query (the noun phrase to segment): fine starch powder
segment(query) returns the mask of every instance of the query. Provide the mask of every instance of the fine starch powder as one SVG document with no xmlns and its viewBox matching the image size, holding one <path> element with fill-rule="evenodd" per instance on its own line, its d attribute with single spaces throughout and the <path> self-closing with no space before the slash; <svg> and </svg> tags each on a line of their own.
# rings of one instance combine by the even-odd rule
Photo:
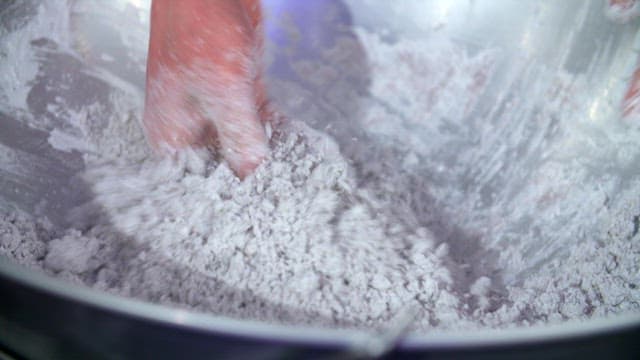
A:
<svg viewBox="0 0 640 360">
<path fill-rule="evenodd" d="M 314 59 L 291 59 L 291 67 L 321 94 L 313 97 L 299 82 L 270 79 L 275 102 L 292 120 L 273 126 L 270 159 L 252 176 L 240 183 L 225 164 L 189 150 L 172 159 L 158 160 L 150 157 L 136 120 L 142 94 L 99 74 L 92 75 L 109 86 L 106 110 L 97 102 L 78 110 L 51 107 L 72 126 L 55 126 L 48 141 L 56 149 L 81 152 L 87 167 L 79 179 L 93 191 L 90 201 L 70 213 L 72 225 L 61 230 L 44 219 L 11 212 L 0 217 L 0 252 L 24 264 L 60 278 L 119 295 L 221 315 L 283 323 L 356 328 L 384 327 L 394 315 L 408 308 L 418 311 L 413 327 L 418 330 L 514 326 L 594 317 L 639 310 L 638 228 L 639 200 L 637 128 L 599 127 L 566 112 L 553 87 L 568 88 L 577 103 L 588 88 L 566 74 L 525 67 L 518 75 L 530 84 L 542 84 L 514 103 L 514 109 L 536 108 L 536 112 L 508 111 L 494 118 L 484 115 L 468 120 L 478 94 L 500 57 L 499 51 L 486 51 L 471 55 L 450 40 L 436 35 L 419 41 L 403 40 L 392 44 L 360 29 L 354 37 L 346 37 Z M 372 69 L 368 93 L 359 92 L 361 83 L 352 78 L 353 57 L 361 47 Z M 51 32 L 42 31 L 52 9 L 48 8 L 12 35 L 34 40 Z M 2 69 L 37 63 L 35 51 L 8 51 Z M 29 87 L 28 79 L 1 86 L 8 108 L 21 108 L 16 88 Z M 524 143 L 534 150 L 515 161 L 508 157 Z M 328 117 L 330 123 L 319 133 L 298 121 L 313 124 Z M 355 118 L 342 118 L 355 101 L 362 107 Z M 486 189 L 493 187 L 495 196 L 485 205 Z M 535 152 L 553 155 L 538 161 Z M 553 139 L 538 136 L 552 131 Z"/>
</svg>

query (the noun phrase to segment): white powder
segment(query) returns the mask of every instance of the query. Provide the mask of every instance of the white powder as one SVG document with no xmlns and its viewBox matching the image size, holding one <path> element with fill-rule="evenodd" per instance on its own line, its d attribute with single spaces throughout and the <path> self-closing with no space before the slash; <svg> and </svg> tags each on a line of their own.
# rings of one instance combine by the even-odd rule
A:
<svg viewBox="0 0 640 360">
<path fill-rule="evenodd" d="M 142 94 L 100 71 L 90 75 L 108 86 L 107 95 L 89 104 L 73 107 L 58 97 L 47 109 L 68 122 L 53 129 L 48 141 L 62 151 L 81 151 L 87 167 L 81 178 L 93 190 L 91 201 L 72 212 L 73 227 L 61 230 L 43 220 L 13 212 L 0 215 L 0 253 L 52 275 L 110 293 L 217 314 L 291 324 L 368 328 L 385 326 L 393 316 L 406 309 L 419 310 L 413 325 L 417 330 L 515 326 L 639 311 L 640 287 L 640 198 L 638 130 L 615 122 L 593 123 L 583 110 L 589 87 L 580 78 L 534 66 L 525 62 L 512 74 L 503 74 L 513 88 L 526 85 L 522 99 L 513 99 L 503 112 L 478 107 L 479 95 L 500 59 L 500 51 L 484 51 L 473 55 L 439 34 L 422 41 L 404 40 L 391 44 L 363 30 L 306 59 L 288 59 L 300 82 L 271 79 L 270 89 L 278 106 L 297 121 L 274 125 L 269 161 L 241 183 L 225 164 L 188 150 L 173 159 L 152 159 L 138 125 Z M 32 79 L 24 76 L 1 89 L 9 108 L 19 108 L 28 90 L 10 93 Z M 1 69 L 33 61 L 31 53 L 17 53 L 0 64 Z M 41 36 L 42 15 L 13 37 Z M 357 57 L 366 52 L 370 75 L 362 77 Z M 297 120 L 318 126 L 323 132 L 312 130 Z M 26 120 L 47 129 L 37 118 Z M 566 105 L 566 93 L 577 103 Z"/>
<path fill-rule="evenodd" d="M 92 207 L 109 215 L 98 219 L 102 224 L 89 230 L 87 236 L 127 244 L 136 248 L 135 258 L 172 267 L 207 278 L 213 284 L 253 295 L 221 303 L 214 291 L 186 290 L 184 276 L 178 275 L 179 281 L 147 273 L 143 281 L 129 273 L 122 273 L 122 263 L 106 263 L 97 274 L 98 281 L 112 284 L 110 290 L 151 299 L 158 293 L 163 293 L 162 301 L 176 302 L 219 313 L 273 321 L 284 320 L 279 312 L 265 309 L 264 300 L 297 313 L 300 322 L 314 322 L 318 319 L 327 319 L 334 324 L 368 327 L 384 324 L 393 315 L 406 307 L 419 305 L 423 313 L 420 327 L 426 328 L 437 324 L 448 327 L 459 326 L 464 307 L 454 294 L 453 279 L 446 265 L 449 261 L 445 244 L 436 247 L 432 234 L 427 229 L 408 226 L 414 219 L 400 218 L 394 213 L 392 204 L 376 198 L 370 189 L 357 188 L 346 163 L 331 140 L 296 123 L 276 128 L 273 138 L 271 159 L 252 176 L 241 183 L 225 165 L 202 160 L 196 153 L 174 161 L 147 160 L 140 163 L 108 163 L 88 170 L 85 177 L 96 193 L 93 203 L 75 212 L 93 219 Z M 72 230 L 54 249 L 64 245 L 82 252 L 73 255 L 80 258 L 65 268 L 87 281 L 97 276 L 86 252 L 91 241 Z M 73 271 L 79 262 L 87 264 L 87 268 Z M 52 263 L 47 255 L 45 267 Z M 69 244 L 74 237 L 78 245 Z"/>
</svg>

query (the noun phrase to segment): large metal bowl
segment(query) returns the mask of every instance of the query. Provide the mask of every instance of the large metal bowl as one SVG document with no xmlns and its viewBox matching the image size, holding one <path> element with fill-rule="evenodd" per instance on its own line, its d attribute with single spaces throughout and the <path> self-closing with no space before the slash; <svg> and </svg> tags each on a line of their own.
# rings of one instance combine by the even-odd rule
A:
<svg viewBox="0 0 640 360">
<path fill-rule="evenodd" d="M 269 86 L 275 103 L 285 114 L 298 116 L 313 126 L 335 134 L 364 135 L 356 120 L 363 105 L 357 100 L 371 84 L 367 55 L 354 30 L 365 29 L 392 43 L 401 39 L 419 39 L 435 32 L 452 39 L 471 54 L 491 48 L 500 50 L 492 73 L 470 110 L 458 119 L 469 125 L 465 135 L 488 128 L 471 120 L 492 113 L 497 119 L 514 99 L 533 95 L 535 86 L 546 86 L 560 74 L 579 79 L 589 88 L 571 112 L 592 122 L 609 124 L 620 117 L 619 105 L 635 67 L 640 44 L 637 22 L 618 23 L 606 17 L 604 0 L 583 1 L 457 0 L 387 2 L 360 0 L 264 0 L 267 16 Z M 105 294 L 44 276 L 0 257 L 0 347 L 0 355 L 40 359 L 67 358 L 225 358 L 233 357 L 282 358 L 351 358 L 374 356 L 393 351 L 393 356 L 447 358 L 617 357 L 639 355 L 640 314 L 629 314 L 600 319 L 518 329 L 414 334 L 391 328 L 388 333 L 291 327 L 237 320 L 169 308 Z M 46 105 L 61 97 L 75 110 L 99 101 L 107 102 L 111 84 L 143 88 L 149 1 L 122 0 L 99 3 L 91 0 L 22 1 L 0 2 L 0 29 L 3 41 L 40 12 L 71 5 L 77 10 L 42 26 L 53 31 L 41 39 L 25 38 L 23 46 L 41 48 L 38 68 L 25 104 L 5 102 L 0 117 L 0 209 L 15 209 L 49 217 L 57 226 L 65 226 L 66 211 L 83 200 L 84 192 L 74 188 L 73 175 L 84 166 L 78 151 L 60 152 L 47 144 L 52 129 L 68 120 L 48 113 Z M 293 64 L 306 60 L 321 61 L 323 52 L 334 46 L 337 38 L 349 40 L 349 61 L 325 64 L 347 75 L 357 94 L 341 93 L 337 98 L 328 96 L 327 85 L 310 84 Z M 519 180 L 493 179 L 482 188 L 463 176 L 447 186 L 461 189 L 476 186 L 487 193 L 520 187 Z M 525 276 L 539 260 L 555 255 L 558 245 L 544 238 L 532 252 L 531 264 L 511 271 L 514 277 Z M 442 151 L 433 151 L 430 166 L 447 165 L 453 154 L 473 145 L 458 140 Z M 511 127 L 494 124 L 494 129 L 509 138 L 528 117 L 522 115 Z M 497 142 L 484 148 L 487 154 L 463 161 L 488 161 L 505 144 Z M 534 154 L 549 143 L 534 143 L 531 138 L 522 138 L 511 150 L 531 146 Z M 33 69 L 2 67 L 3 77 L 19 78 Z M 70 39 L 60 39 L 59 25 L 70 24 Z M 75 45 L 73 57 L 60 43 L 66 41 Z M 371 135 L 372 148 L 382 148 L 374 141 L 390 134 Z M 440 234 L 458 234 L 444 223 Z M 542 130 L 542 125 L 532 124 L 531 135 Z M 16 170 L 16 159 L 30 165 Z M 640 173 L 632 171 L 618 176 L 637 177 Z M 521 101 L 522 114 L 527 114 L 527 101 Z M 27 112 L 32 121 L 28 126 L 22 118 Z M 341 146 L 348 154 L 350 144 L 342 141 Z M 315 118 L 305 112 L 313 106 Z M 56 86 L 66 81 L 73 87 Z M 520 158 L 532 160 L 526 153 Z"/>
</svg>

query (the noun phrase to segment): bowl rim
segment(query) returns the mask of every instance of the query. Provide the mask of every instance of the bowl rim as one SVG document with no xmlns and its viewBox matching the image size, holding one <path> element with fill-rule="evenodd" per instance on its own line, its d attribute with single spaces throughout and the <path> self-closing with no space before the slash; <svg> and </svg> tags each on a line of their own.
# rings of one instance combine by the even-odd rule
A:
<svg viewBox="0 0 640 360">
<path fill-rule="evenodd" d="M 189 330 L 194 330 L 256 340 L 281 342 L 304 345 L 339 347 L 361 349 L 374 338 L 381 335 L 361 330 L 345 329 L 334 329 L 310 326 L 275 324 L 252 320 L 246 320 L 170 307 L 100 291 L 46 275 L 46 274 L 19 264 L 5 256 L 0 256 L 0 275 L 27 286 L 54 296 L 82 303 L 117 314 Z M 626 313 L 606 317 L 584 320 L 570 320 L 560 323 L 543 325 L 537 324 L 526 327 L 486 328 L 471 330 L 435 330 L 428 333 L 409 332 L 401 337 L 397 343 L 398 347 L 404 349 L 458 349 L 532 344 L 553 341 L 567 340 L 625 330 L 640 326 L 640 313 Z"/>
</svg>

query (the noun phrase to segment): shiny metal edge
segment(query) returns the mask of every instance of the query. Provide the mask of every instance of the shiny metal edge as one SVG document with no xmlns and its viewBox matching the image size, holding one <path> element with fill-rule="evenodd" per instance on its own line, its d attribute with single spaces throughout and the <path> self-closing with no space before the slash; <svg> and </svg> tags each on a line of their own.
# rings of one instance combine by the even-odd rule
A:
<svg viewBox="0 0 640 360">
<path fill-rule="evenodd" d="M 181 309 L 177 309 L 101 292 L 54 278 L 17 264 L 5 257 L 0 256 L 0 274 L 21 283 L 51 294 L 107 310 L 137 318 L 187 329 L 201 330 L 245 338 L 270 341 L 301 343 L 359 349 L 378 335 L 365 331 L 270 324 L 257 321 L 235 319 Z M 400 348 L 411 349 L 419 349 L 489 347 L 528 344 L 571 339 L 625 330 L 640 326 L 640 314 L 624 314 L 615 316 L 581 321 L 573 320 L 558 324 L 542 325 L 534 325 L 530 327 L 457 331 L 435 331 L 427 334 L 419 333 L 408 333 L 397 343 Z"/>
</svg>

